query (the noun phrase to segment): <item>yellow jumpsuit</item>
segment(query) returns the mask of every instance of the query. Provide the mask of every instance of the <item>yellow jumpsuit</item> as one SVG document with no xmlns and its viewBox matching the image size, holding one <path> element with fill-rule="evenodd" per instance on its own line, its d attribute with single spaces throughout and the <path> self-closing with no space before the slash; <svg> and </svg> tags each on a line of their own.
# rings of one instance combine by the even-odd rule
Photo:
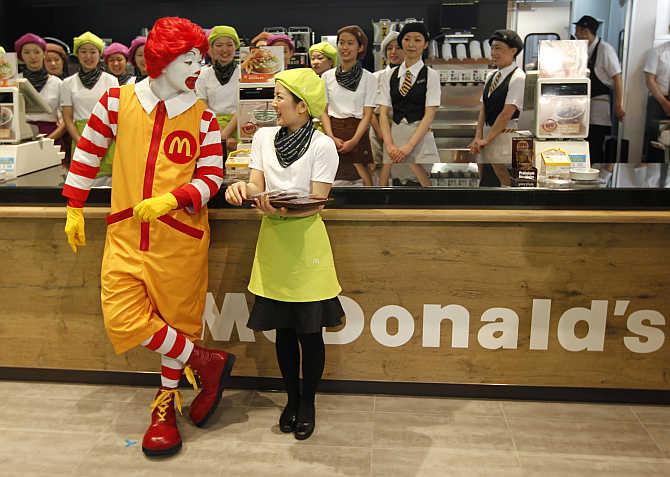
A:
<svg viewBox="0 0 670 477">
<path fill-rule="evenodd" d="M 191 181 L 199 154 L 200 119 L 207 106 L 201 99 L 183 113 L 169 120 L 161 102 L 148 116 L 134 93 L 132 84 L 120 89 L 118 124 L 113 164 L 111 208 L 101 272 L 101 296 L 105 327 L 116 352 L 120 354 L 138 345 L 168 324 L 192 340 L 199 339 L 202 325 L 201 321 L 208 281 L 208 260 L 209 230 L 207 208 L 203 208 L 192 216 L 184 210 L 174 210 L 150 223 L 142 223 L 133 217 L 132 208 L 144 199 L 165 194 Z"/>
</svg>

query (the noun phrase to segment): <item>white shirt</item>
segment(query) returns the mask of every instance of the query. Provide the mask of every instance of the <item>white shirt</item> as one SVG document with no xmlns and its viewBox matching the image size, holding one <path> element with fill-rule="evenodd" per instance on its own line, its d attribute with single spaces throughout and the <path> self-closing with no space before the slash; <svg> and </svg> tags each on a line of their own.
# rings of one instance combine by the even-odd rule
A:
<svg viewBox="0 0 670 477">
<path fill-rule="evenodd" d="M 382 89 L 386 81 L 388 81 L 388 76 L 391 72 L 393 68 L 389 64 L 384 69 L 376 71 L 373 74 L 377 80 L 377 87 L 376 104 L 379 105 L 380 100 L 382 92 Z"/>
<path fill-rule="evenodd" d="M 616 52 L 612 46 L 604 41 L 601 41 L 598 50 L 598 57 L 594 67 L 594 72 L 603 84 L 612 89 L 614 82 L 612 78 L 621 73 L 621 66 Z M 590 124 L 608 126 L 612 125 L 610 114 L 610 107 L 609 96 L 605 95 L 596 97 L 592 97 L 590 105 Z M 594 41 L 589 45 L 588 50 L 589 58 L 592 55 L 599 40 L 599 37 L 595 37 Z"/>
<path fill-rule="evenodd" d="M 425 107 L 439 107 L 441 103 L 441 90 L 439 73 L 430 67 L 427 67 L 427 89 Z M 378 105 L 392 107 L 392 102 L 390 88 L 392 71 L 385 75 L 380 76 L 384 79 L 384 83 L 380 89 L 378 100 Z M 424 61 L 420 60 L 408 69 L 412 75 L 411 84 L 414 85 L 419 74 L 424 65 Z M 408 70 L 404 61 L 398 68 L 399 78 L 398 90 L 402 87 L 407 70 Z"/>
<path fill-rule="evenodd" d="M 519 112 L 523 111 L 525 84 L 526 75 L 521 68 L 518 68 L 516 64 L 512 63 L 511 65 L 495 71 L 489 72 L 484 83 L 488 83 L 499 71 L 501 75 L 498 86 L 504 81 L 511 72 L 512 76 L 509 83 L 507 95 L 505 101 L 505 105 L 510 104 L 516 106 Z M 507 129 L 515 129 L 518 123 L 518 119 L 513 119 L 508 122 Z M 483 95 L 481 100 L 483 103 Z"/>
<path fill-rule="evenodd" d="M 670 42 L 666 42 L 659 46 L 650 50 L 647 54 L 644 69 L 645 72 L 656 76 L 656 81 L 664 95 L 668 95 L 670 91 Z"/>
<path fill-rule="evenodd" d="M 106 72 L 102 72 L 100 77 L 92 89 L 85 88 L 77 74 L 72 75 L 64 79 L 61 85 L 61 107 L 65 106 L 69 106 L 73 107 L 73 117 L 74 121 L 83 120 L 88 120 L 95 106 L 103 94 L 110 88 L 119 86 L 118 81 L 116 77 Z"/>
<path fill-rule="evenodd" d="M 198 99 L 193 91 L 182 92 L 177 95 L 165 100 L 165 105 L 167 116 L 171 119 L 181 114 L 189 109 L 195 104 Z M 134 86 L 134 92 L 143 108 L 147 114 L 151 114 L 153 110 L 160 101 L 160 98 L 154 94 L 150 87 L 149 78 L 145 78 Z"/>
<path fill-rule="evenodd" d="M 52 109 L 52 113 L 42 113 L 26 114 L 26 119 L 29 121 L 34 121 L 57 122 L 59 118 L 60 106 L 60 92 L 62 80 L 55 76 L 49 75 L 47 81 L 42 89 L 39 93 L 42 98 L 47 102 Z"/>
<path fill-rule="evenodd" d="M 339 163 L 339 158 L 335 144 L 329 137 L 319 131 L 315 131 L 310 144 L 305 154 L 292 164 L 285 168 L 281 166 L 277 158 L 274 145 L 274 137 L 281 127 L 262 127 L 255 133 L 252 142 L 249 166 L 253 169 L 263 172 L 267 191 L 289 190 L 307 194 L 311 194 L 311 181 L 333 184 Z"/>
<path fill-rule="evenodd" d="M 226 85 L 221 85 L 216 76 L 213 66 L 209 65 L 202 68 L 201 72 L 196 82 L 196 93 L 198 97 L 204 100 L 208 103 L 209 108 L 217 114 L 236 114 L 238 105 L 239 97 L 240 67 L 238 65 L 229 81 Z"/>
<path fill-rule="evenodd" d="M 339 85 L 335 75 L 336 69 L 333 68 L 323 73 L 322 78 L 325 83 L 328 106 L 328 114 L 333 117 L 341 119 L 354 117 L 360 119 L 363 117 L 364 107 L 376 107 L 377 81 L 374 75 L 368 71 L 364 70 L 360 81 L 356 91 L 351 91 Z"/>
</svg>

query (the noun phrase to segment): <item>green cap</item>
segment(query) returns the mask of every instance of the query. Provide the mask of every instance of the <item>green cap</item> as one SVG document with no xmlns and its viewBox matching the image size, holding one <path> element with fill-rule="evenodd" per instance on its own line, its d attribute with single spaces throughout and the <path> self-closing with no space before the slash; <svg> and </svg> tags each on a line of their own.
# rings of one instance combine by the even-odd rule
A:
<svg viewBox="0 0 670 477">
<path fill-rule="evenodd" d="M 79 48 L 86 43 L 90 43 L 94 45 L 100 52 L 102 55 L 104 48 L 104 42 L 101 38 L 94 34 L 88 31 L 81 35 L 74 38 L 74 47 L 73 49 L 74 55 L 77 55 Z"/>
<path fill-rule="evenodd" d="M 309 52 L 310 56 L 315 51 L 321 53 L 332 61 L 334 66 L 337 62 L 337 49 L 327 42 L 321 42 L 313 45 L 309 48 Z"/>
<path fill-rule="evenodd" d="M 236 48 L 239 48 L 240 42 L 238 34 L 235 28 L 228 26 L 214 26 L 210 31 L 208 39 L 209 43 L 213 43 L 217 39 L 223 37 L 229 37 L 234 41 Z"/>
<path fill-rule="evenodd" d="M 275 80 L 283 85 L 299 98 L 306 103 L 311 117 L 320 117 L 324 111 L 327 103 L 325 87 L 324 81 L 310 68 L 299 68 L 282 71 L 275 76 Z"/>
</svg>

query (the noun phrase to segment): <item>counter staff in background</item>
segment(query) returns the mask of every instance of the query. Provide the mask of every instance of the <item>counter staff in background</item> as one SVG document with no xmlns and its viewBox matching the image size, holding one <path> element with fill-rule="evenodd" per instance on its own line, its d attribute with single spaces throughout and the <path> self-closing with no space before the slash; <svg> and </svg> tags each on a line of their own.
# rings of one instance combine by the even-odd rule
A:
<svg viewBox="0 0 670 477">
<path fill-rule="evenodd" d="M 268 37 L 266 42 L 267 46 L 282 46 L 284 50 L 284 68 L 288 69 L 291 58 L 295 51 L 295 46 L 292 39 L 288 35 L 284 34 L 275 34 Z"/>
<path fill-rule="evenodd" d="M 326 134 L 334 140 L 339 154 L 339 166 L 336 178 L 336 185 L 351 185 L 362 180 L 363 185 L 372 186 L 372 179 L 368 166 L 373 160 L 368 132 L 373 110 L 376 105 L 377 82 L 373 74 L 364 69 L 360 61 L 365 56 L 368 43 L 368 38 L 359 26 L 353 25 L 340 28 L 337 35 L 338 53 L 340 64 L 336 69 L 331 69 L 322 75 L 325 84 L 328 104 L 327 109 L 321 119 Z"/>
<path fill-rule="evenodd" d="M 151 423 L 143 438 L 142 449 L 147 456 L 169 456 L 179 451 L 182 442 L 176 423 L 175 404 L 181 413 L 181 397 L 177 387 L 183 371 L 197 392 L 193 371 L 198 375 L 202 388 L 190 405 L 189 416 L 196 426 L 203 427 L 213 415 L 220 401 L 226 379 L 236 358 L 223 351 L 206 349 L 194 344 L 202 334 L 202 318 L 208 283 L 209 224 L 206 204 L 217 192 L 223 181 L 222 151 L 219 128 L 214 115 L 193 92 L 202 57 L 208 50 L 207 38 L 200 27 L 183 18 L 169 17 L 158 19 L 149 34 L 145 49 L 150 79 L 119 87 L 111 87 L 99 100 L 78 144 L 63 190 L 68 202 L 65 232 L 74 251 L 85 242 L 83 208 L 102 158 L 111 142 L 116 138 L 111 205 L 101 272 L 101 299 L 105 328 L 117 355 L 140 346 L 161 354 L 161 385 L 151 406 Z"/>
<path fill-rule="evenodd" d="M 256 298 L 247 326 L 256 331 L 276 329 L 276 350 L 278 363 L 288 393 L 288 401 L 279 419 L 280 432 L 291 433 L 299 440 L 308 439 L 315 429 L 315 395 L 324 370 L 325 352 L 322 329 L 340 324 L 344 313 L 338 297 L 341 290 L 336 273 L 329 239 L 320 212 L 322 207 L 300 211 L 273 208 L 266 196 L 255 199 L 257 208 L 264 213 L 258 239 L 249 288 Z M 227 188 L 225 195 L 228 202 L 240 206 L 243 200 L 265 191 L 290 189 L 322 197 L 328 197 L 338 166 L 338 156 L 333 140 L 313 128 L 312 118 L 320 117 L 326 107 L 324 82 L 309 68 L 298 68 L 276 74 L 273 106 L 278 114 L 278 127 L 266 127 L 257 131 L 252 142 L 250 162 L 250 182 L 237 182 Z M 302 393 L 299 384 L 301 362 L 303 379 Z"/>
<path fill-rule="evenodd" d="M 269 38 L 273 36 L 273 34 L 269 32 L 263 31 L 262 31 L 251 40 L 251 46 L 259 47 L 262 46 L 267 46 L 267 42 Z"/>
<path fill-rule="evenodd" d="M 650 141 L 657 140 L 659 133 L 659 121 L 670 119 L 670 42 L 666 42 L 650 50 L 647 55 L 644 68 L 646 84 L 650 93 L 647 104 L 644 152 L 646 162 L 664 162 L 664 151 L 650 147 Z"/>
<path fill-rule="evenodd" d="M 310 65 L 317 75 L 322 76 L 327 71 L 333 68 L 337 65 L 337 49 L 327 42 L 321 42 L 313 45 L 309 48 L 310 61 Z"/>
<path fill-rule="evenodd" d="M 613 94 L 615 116 L 619 121 L 623 121 L 625 116 L 623 105 L 623 83 L 621 73 L 621 66 L 615 49 L 596 35 L 601 23 L 591 16 L 583 16 L 576 24 L 575 37 L 580 40 L 587 40 L 589 44 L 588 49 L 589 56 L 588 67 L 590 71 L 591 89 L 590 117 L 589 134 L 588 138 L 591 163 L 614 162 L 616 157 L 605 157 L 605 139 L 612 134 L 611 99 Z"/>
<path fill-rule="evenodd" d="M 512 137 L 517 128 L 518 118 L 523 108 L 525 81 L 525 73 L 516 66 L 515 59 L 523 48 L 523 41 L 514 30 L 499 30 L 494 32 L 489 40 L 493 62 L 498 69 L 487 76 L 485 83 L 475 137 L 470 146 L 472 154 L 478 154 L 478 163 L 480 174 L 480 185 L 487 186 L 511 185 L 511 178 L 508 168 L 512 162 Z M 491 167 L 495 175 L 491 175 Z"/>
<path fill-rule="evenodd" d="M 403 63 L 387 75 L 377 101 L 381 107 L 379 117 L 384 143 L 384 155 L 380 181 L 380 186 L 388 186 L 392 163 L 407 163 L 421 185 L 425 187 L 432 185 L 423 164 L 416 164 L 417 160 L 428 162 L 439 162 L 439 157 L 434 137 L 430 129 L 441 100 L 441 90 L 439 73 L 424 64 L 422 57 L 424 52 L 428 48 L 429 34 L 425 24 L 418 22 L 405 24 L 397 38 L 405 56 Z"/>
<path fill-rule="evenodd" d="M 209 55 L 213 64 L 203 67 L 196 83 L 196 92 L 197 96 L 207 102 L 208 106 L 215 114 L 221 130 L 221 137 L 225 147 L 224 156 L 237 148 L 237 111 L 239 100 L 240 67 L 235 60 L 235 55 L 240 43 L 237 31 L 232 26 L 216 26 L 211 29 L 208 37 L 209 47 Z"/>
<path fill-rule="evenodd" d="M 135 76 L 129 73 L 127 69 L 127 65 L 129 56 L 129 48 L 119 42 L 115 42 L 106 47 L 103 53 L 103 58 L 107 68 L 107 71 L 116 77 L 120 85 L 129 84 L 134 84 L 136 80 Z"/>
<path fill-rule="evenodd" d="M 389 81 L 388 75 L 392 72 L 394 68 L 400 66 L 404 60 L 404 53 L 398 42 L 399 31 L 390 31 L 382 41 L 381 46 L 381 50 L 386 62 L 386 66 L 382 69 L 373 73 L 377 81 L 378 86 L 377 95 L 377 104 L 385 81 Z M 378 105 L 375 109 L 371 118 L 371 127 L 369 132 L 373 162 L 370 167 L 376 169 L 378 164 L 381 168 L 383 161 L 383 135 L 379 121 L 379 113 L 380 109 Z"/>
<path fill-rule="evenodd" d="M 64 48 L 59 44 L 47 42 L 45 57 L 45 68 L 49 74 L 56 76 L 62 80 L 69 75 L 68 70 L 68 56 Z"/>
<path fill-rule="evenodd" d="M 18 59 L 24 63 L 21 68 L 21 72 L 51 108 L 52 113 L 34 113 L 26 115 L 27 121 L 37 127 L 39 132 L 54 140 L 55 144 L 61 145 L 63 136 L 65 132 L 65 127 L 60 110 L 60 90 L 62 81 L 56 76 L 49 74 L 45 67 L 45 54 L 47 45 L 45 40 L 39 36 L 32 33 L 26 33 L 15 41 L 15 49 Z"/>
<path fill-rule="evenodd" d="M 129 49 L 129 59 L 135 70 L 136 83 L 147 77 L 146 62 L 144 58 L 144 50 L 147 39 L 143 36 L 137 36 L 131 43 Z"/>
<path fill-rule="evenodd" d="M 72 152 L 80 141 L 81 134 L 94 108 L 102 96 L 108 89 L 119 85 L 116 77 L 104 71 L 101 59 L 104 43 L 101 38 L 90 32 L 86 32 L 74 39 L 74 46 L 73 50 L 80 63 L 80 71 L 66 78 L 61 85 L 61 105 L 67 130 L 72 138 Z M 107 154 L 103 159 L 99 169 L 99 176 L 111 177 L 113 150 L 115 145 L 111 144 Z"/>
</svg>

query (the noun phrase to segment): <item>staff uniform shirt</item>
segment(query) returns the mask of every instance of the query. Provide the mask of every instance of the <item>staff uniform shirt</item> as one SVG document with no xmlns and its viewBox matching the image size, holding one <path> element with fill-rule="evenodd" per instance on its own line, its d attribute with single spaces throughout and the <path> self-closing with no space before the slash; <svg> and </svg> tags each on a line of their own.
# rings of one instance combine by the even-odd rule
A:
<svg viewBox="0 0 670 477">
<path fill-rule="evenodd" d="M 250 168 L 263 172 L 267 191 L 289 190 L 305 194 L 311 194 L 311 181 L 333 184 L 339 163 L 339 156 L 334 142 L 329 137 L 317 130 L 313 134 L 310 145 L 304 155 L 289 166 L 285 168 L 281 166 L 277 158 L 274 145 L 274 138 L 281 127 L 265 127 L 258 130 L 253 137 L 249 164 Z"/>
<path fill-rule="evenodd" d="M 525 87 L 525 80 L 526 76 L 522 69 L 517 67 L 516 63 L 512 63 L 512 64 L 501 69 L 488 73 L 484 84 L 486 85 L 500 70 L 501 76 L 498 86 L 503 82 L 512 71 L 516 68 L 509 82 L 508 91 L 505 102 L 505 105 L 511 104 L 515 106 L 521 113 L 523 110 Z M 507 129 L 516 129 L 518 124 L 518 119 L 513 119 L 508 122 Z M 480 100 L 483 104 L 483 95 Z"/>
<path fill-rule="evenodd" d="M 427 89 L 425 107 L 439 107 L 441 103 L 441 90 L 439 73 L 428 66 L 427 71 Z M 392 107 L 392 102 L 390 88 L 391 71 L 386 75 L 382 75 L 381 78 L 384 78 L 384 83 L 380 89 L 378 100 L 378 105 L 383 106 Z M 409 68 L 412 75 L 411 85 L 414 85 L 419 74 L 424 65 L 424 61 L 420 60 Z M 399 82 L 398 89 L 400 90 L 404 81 L 405 76 L 408 69 L 404 61 L 398 68 L 399 76 Z"/>
<path fill-rule="evenodd" d="M 333 117 L 340 119 L 352 118 L 362 119 L 365 107 L 370 107 L 374 108 L 376 105 L 377 81 L 374 75 L 367 70 L 363 70 L 363 74 L 356 91 L 351 91 L 339 85 L 335 75 L 336 70 L 334 68 L 323 73 L 322 78 L 325 83 L 328 105 L 328 114 Z"/>
<path fill-rule="evenodd" d="M 80 79 L 78 74 L 72 75 L 64 79 L 61 85 L 61 107 L 69 106 L 73 108 L 73 121 L 88 120 L 101 97 L 109 88 L 118 87 L 119 85 L 116 77 L 106 72 L 102 72 L 100 77 L 92 89 L 85 88 Z"/>
<path fill-rule="evenodd" d="M 613 77 L 621 73 L 621 66 L 615 49 L 609 44 L 601 40 L 598 52 L 598 57 L 594 67 L 594 72 L 603 84 L 612 90 L 614 84 Z M 605 95 L 591 98 L 590 109 L 590 124 L 608 126 L 612 125 L 610 114 L 610 109 L 609 96 Z M 593 42 L 589 45 L 588 50 L 589 57 L 593 54 L 596 46 L 600 38 L 596 37 Z"/>
<path fill-rule="evenodd" d="M 42 98 L 48 103 L 52 110 L 52 113 L 38 113 L 26 114 L 26 119 L 29 121 L 41 121 L 57 123 L 60 115 L 60 95 L 62 80 L 55 76 L 49 74 L 47 81 L 42 89 L 39 93 Z"/>
<path fill-rule="evenodd" d="M 656 81 L 664 95 L 667 96 L 670 92 L 670 42 L 667 42 L 659 46 L 650 50 L 647 55 L 644 68 L 644 72 L 656 76 Z"/>
<path fill-rule="evenodd" d="M 213 67 L 210 65 L 203 68 L 196 82 L 195 88 L 197 96 L 207 102 L 210 109 L 217 114 L 236 114 L 238 105 L 239 97 L 240 69 L 238 65 L 228 83 L 222 86 L 217 78 Z"/>
</svg>

